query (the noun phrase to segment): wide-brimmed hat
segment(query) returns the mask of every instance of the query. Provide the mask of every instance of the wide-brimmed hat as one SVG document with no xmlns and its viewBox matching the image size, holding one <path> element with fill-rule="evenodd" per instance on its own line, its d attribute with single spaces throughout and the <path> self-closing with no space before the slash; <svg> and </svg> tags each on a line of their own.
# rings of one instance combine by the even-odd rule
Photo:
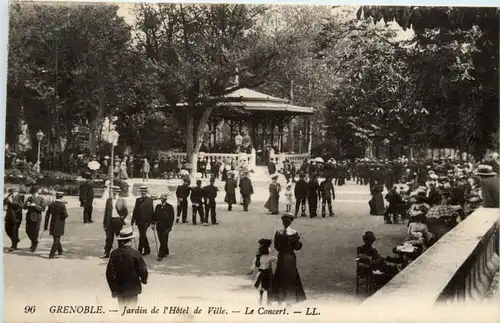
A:
<svg viewBox="0 0 500 323">
<path fill-rule="evenodd" d="M 298 175 L 300 176 L 298 177 L 305 177 L 306 175 L 303 171 L 299 171 Z"/>
<path fill-rule="evenodd" d="M 368 242 L 372 242 L 376 241 L 376 238 L 373 232 L 371 231 L 366 231 L 362 238 L 363 238 L 363 240 Z"/>
<path fill-rule="evenodd" d="M 498 175 L 494 172 L 493 171 L 493 167 L 489 165 L 479 165 L 477 171 L 474 172 L 475 175 L 482 176 L 491 176 Z"/>
<path fill-rule="evenodd" d="M 286 220 L 285 219 L 292 221 L 295 219 L 294 215 L 290 214 L 292 213 L 286 212 L 288 213 L 284 213 L 281 217 L 282 220 Z"/>
<path fill-rule="evenodd" d="M 147 191 L 148 189 L 149 188 L 145 185 L 141 185 L 139 188 L 140 191 Z"/>
<path fill-rule="evenodd" d="M 263 246 L 267 247 L 271 246 L 272 242 L 272 240 L 270 239 L 265 239 L 263 238 L 259 240 L 258 243 Z"/>
<path fill-rule="evenodd" d="M 482 201 L 482 199 L 478 196 L 473 196 L 467 199 L 467 201 L 471 203 L 476 203 Z"/>
<path fill-rule="evenodd" d="M 128 240 L 132 239 L 137 236 L 136 235 L 131 227 L 128 227 L 121 230 L 118 237 L 115 239 L 120 240 Z"/>
<path fill-rule="evenodd" d="M 104 158 L 104 159 L 108 160 L 106 159 L 110 159 L 110 157 L 106 155 Z"/>
<path fill-rule="evenodd" d="M 275 179 L 279 177 L 279 175 L 277 174 L 273 174 L 275 175 L 271 175 L 270 179 L 271 177 L 271 179 Z"/>
</svg>

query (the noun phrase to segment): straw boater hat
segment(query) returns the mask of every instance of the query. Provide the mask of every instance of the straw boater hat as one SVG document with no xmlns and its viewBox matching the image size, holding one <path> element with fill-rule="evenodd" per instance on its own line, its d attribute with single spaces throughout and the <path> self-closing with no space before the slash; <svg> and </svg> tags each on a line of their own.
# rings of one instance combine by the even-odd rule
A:
<svg viewBox="0 0 500 323">
<path fill-rule="evenodd" d="M 279 175 L 277 174 L 273 174 L 275 175 L 271 175 L 271 179 L 275 179 L 279 177 Z"/>
<path fill-rule="evenodd" d="M 146 191 L 147 192 L 148 191 L 148 187 L 145 185 L 141 185 L 139 189 L 141 192 L 145 192 Z"/>
<path fill-rule="evenodd" d="M 494 172 L 493 171 L 493 167 L 489 165 L 479 165 L 477 171 L 473 172 L 476 174 L 474 175 L 483 176 L 493 176 L 498 175 Z"/>
<path fill-rule="evenodd" d="M 132 239 L 136 237 L 136 235 L 131 227 L 128 227 L 121 230 L 118 237 L 115 239 L 120 240 L 128 240 Z"/>
<path fill-rule="evenodd" d="M 112 191 L 115 192 L 121 192 L 121 188 L 119 186 L 115 186 L 115 185 L 111 187 Z"/>
<path fill-rule="evenodd" d="M 111 158 L 110 157 L 106 155 L 106 156 L 103 158 L 107 160 Z"/>
<path fill-rule="evenodd" d="M 57 192 L 56 193 L 56 199 L 61 199 L 64 195 L 64 193 L 59 191 Z"/>
</svg>

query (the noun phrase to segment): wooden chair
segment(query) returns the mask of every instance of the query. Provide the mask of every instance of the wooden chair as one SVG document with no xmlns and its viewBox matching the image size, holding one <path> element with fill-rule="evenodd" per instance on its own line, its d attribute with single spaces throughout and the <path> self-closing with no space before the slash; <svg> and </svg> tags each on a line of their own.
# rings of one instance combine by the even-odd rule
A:
<svg viewBox="0 0 500 323">
<path fill-rule="evenodd" d="M 358 294 L 361 286 L 364 288 L 366 295 L 370 295 L 371 291 L 372 280 L 371 263 L 371 257 L 368 256 L 361 253 L 360 247 L 357 247 L 356 270 L 356 294 Z"/>
</svg>

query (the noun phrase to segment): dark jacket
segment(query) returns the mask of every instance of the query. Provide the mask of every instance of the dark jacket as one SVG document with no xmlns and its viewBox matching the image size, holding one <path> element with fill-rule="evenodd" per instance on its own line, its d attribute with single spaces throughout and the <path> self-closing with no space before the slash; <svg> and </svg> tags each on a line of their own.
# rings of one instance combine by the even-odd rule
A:
<svg viewBox="0 0 500 323">
<path fill-rule="evenodd" d="M 109 261 L 106 270 L 106 278 L 109 286 L 112 293 L 118 296 L 131 297 L 136 296 L 142 292 L 142 284 L 147 284 L 148 274 L 147 266 L 140 253 L 136 250 L 127 245 L 120 245 L 119 247 L 111 252 Z"/>
<path fill-rule="evenodd" d="M 45 206 L 43 198 L 41 196 L 35 197 L 31 196 L 26 199 L 24 206 L 23 207 L 23 208 L 28 210 L 26 216 L 26 221 L 29 222 L 34 222 L 41 223 L 42 219 L 42 217 L 41 213 L 45 210 Z M 37 205 L 33 206 L 28 206 L 29 203 L 34 203 Z"/>
<path fill-rule="evenodd" d="M 197 186 L 193 188 L 192 187 L 191 192 L 190 199 L 192 203 L 200 204 L 202 203 L 203 193 L 203 189 L 200 187 Z"/>
<path fill-rule="evenodd" d="M 207 203 L 211 203 L 209 202 L 215 203 L 215 200 L 217 196 L 218 188 L 215 186 L 211 184 L 206 186 L 203 189 L 205 198 Z"/>
<path fill-rule="evenodd" d="M 326 199 L 324 198 L 328 199 L 330 198 L 334 200 L 335 198 L 335 192 L 334 187 L 331 181 L 327 181 L 325 180 L 320 184 L 320 188 L 321 198 Z"/>
<path fill-rule="evenodd" d="M 125 219 L 128 215 L 128 208 L 126 202 L 126 200 L 118 196 L 115 206 L 116 211 L 122 221 L 123 225 L 125 223 Z M 111 221 L 112 217 L 112 198 L 108 198 L 106 201 L 104 214 L 103 221 L 104 228 L 108 227 Z"/>
<path fill-rule="evenodd" d="M 153 200 L 147 196 L 145 197 L 141 197 L 137 198 L 133 211 L 132 219 L 131 220 L 131 224 L 144 225 L 148 225 L 152 222 L 153 212 L 154 212 L 153 205 Z"/>
<path fill-rule="evenodd" d="M 175 215 L 174 214 L 174 209 L 172 205 L 168 203 L 163 204 L 158 204 L 155 209 L 153 216 L 152 223 L 156 225 L 157 231 L 162 232 L 166 230 L 171 231 L 173 224 Z"/>
<path fill-rule="evenodd" d="M 233 178 L 231 178 L 227 180 L 225 186 L 225 190 L 227 194 L 235 194 L 235 192 L 237 185 L 236 180 Z"/>
<path fill-rule="evenodd" d="M 68 216 L 66 205 L 62 201 L 56 200 L 50 204 L 47 210 L 45 217 L 44 230 L 49 229 L 49 234 L 56 237 L 64 236 L 65 226 L 65 221 Z M 48 225 L 50 221 L 50 226 Z"/>
<path fill-rule="evenodd" d="M 321 194 L 318 182 L 315 178 L 314 180 L 311 179 L 307 184 L 308 193 L 308 197 L 311 198 L 317 197 Z"/>
<path fill-rule="evenodd" d="M 176 192 L 176 196 L 178 199 L 183 198 L 181 199 L 187 200 L 187 199 L 190 194 L 191 189 L 187 184 L 183 184 L 178 186 Z"/>
<path fill-rule="evenodd" d="M 248 196 L 254 194 L 253 186 L 251 181 L 250 178 L 246 177 L 242 177 L 239 182 L 240 194 L 244 196 Z"/>
<path fill-rule="evenodd" d="M 307 197 L 308 193 L 308 185 L 306 181 L 302 179 L 300 179 L 296 182 L 295 186 L 294 193 L 296 199 L 302 199 Z"/>
<path fill-rule="evenodd" d="M 499 180 L 498 176 L 489 177 L 481 178 L 481 186 L 483 202 L 483 207 L 488 208 L 499 208 Z"/>
<path fill-rule="evenodd" d="M 22 222 L 22 211 L 24 203 L 24 195 L 22 195 L 18 193 L 15 197 L 12 198 L 12 201 L 7 201 L 7 198 L 4 199 L 4 203 L 7 207 L 7 209 L 5 217 L 5 221 L 9 221 L 13 222 L 18 223 Z"/>
<path fill-rule="evenodd" d="M 79 199 L 82 207 L 88 206 L 86 207 L 92 206 L 94 197 L 94 188 L 91 182 L 86 182 L 80 185 L 79 194 Z"/>
<path fill-rule="evenodd" d="M 269 174 L 274 174 L 276 171 L 276 166 L 274 162 L 269 162 L 268 165 L 268 170 Z"/>
</svg>

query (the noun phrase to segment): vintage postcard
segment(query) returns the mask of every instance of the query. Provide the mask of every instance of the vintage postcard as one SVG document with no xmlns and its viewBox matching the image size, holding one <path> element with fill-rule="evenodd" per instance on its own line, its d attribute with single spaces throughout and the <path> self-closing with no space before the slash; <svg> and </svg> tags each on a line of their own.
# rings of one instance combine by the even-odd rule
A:
<svg viewBox="0 0 500 323">
<path fill-rule="evenodd" d="M 5 109 L 3 215 L 4 321 L 10 323 L 63 322 L 497 322 L 500 318 L 498 289 L 499 267 L 499 8 L 486 7 L 376 6 L 243 4 L 43 2 L 11 1 L 8 5 L 8 55 Z"/>
</svg>

